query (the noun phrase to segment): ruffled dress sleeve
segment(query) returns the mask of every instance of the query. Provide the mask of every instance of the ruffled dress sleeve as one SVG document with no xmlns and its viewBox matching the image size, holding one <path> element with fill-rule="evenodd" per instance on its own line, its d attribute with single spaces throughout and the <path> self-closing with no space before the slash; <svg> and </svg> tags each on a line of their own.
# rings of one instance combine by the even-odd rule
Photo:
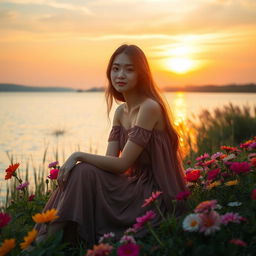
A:
<svg viewBox="0 0 256 256">
<path fill-rule="evenodd" d="M 119 141 L 120 137 L 120 131 L 121 127 L 119 126 L 113 126 L 111 130 L 108 138 L 108 142 L 113 141 Z"/>
<path fill-rule="evenodd" d="M 152 131 L 146 129 L 138 126 L 135 126 L 129 130 L 128 135 L 128 140 L 129 140 L 135 143 L 144 148 L 148 143 L 150 140 L 152 133 Z"/>
</svg>

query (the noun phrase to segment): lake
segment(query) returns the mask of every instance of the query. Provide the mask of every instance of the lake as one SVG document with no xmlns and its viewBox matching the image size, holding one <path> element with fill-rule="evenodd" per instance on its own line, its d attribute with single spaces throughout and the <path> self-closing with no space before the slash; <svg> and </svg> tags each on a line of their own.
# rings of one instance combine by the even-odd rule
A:
<svg viewBox="0 0 256 256">
<path fill-rule="evenodd" d="M 107 140 L 111 125 L 108 121 L 106 110 L 106 104 L 103 92 L 88 92 L 84 93 L 70 92 L 53 93 L 51 92 L 17 92 L 2 92 L 0 95 L 0 165 L 1 170 L 0 183 L 0 187 L 1 197 L 4 197 L 5 190 L 4 171 L 10 163 L 6 152 L 13 156 L 14 162 L 21 162 L 20 170 L 24 170 L 28 161 L 30 162 L 30 171 L 32 172 L 31 166 L 36 166 L 42 165 L 43 155 L 47 148 L 46 163 L 56 160 L 56 152 L 58 152 L 60 164 L 73 152 L 78 150 L 92 153 L 105 154 L 107 144 Z M 164 94 L 172 110 L 175 123 L 186 122 L 187 118 L 192 118 L 193 115 L 197 116 L 204 108 L 210 111 L 217 107 L 221 107 L 230 103 L 241 106 L 248 105 L 252 107 L 256 105 L 256 94 L 250 93 L 191 93 L 173 92 Z M 109 117 L 112 118 L 114 110 Z"/>
</svg>

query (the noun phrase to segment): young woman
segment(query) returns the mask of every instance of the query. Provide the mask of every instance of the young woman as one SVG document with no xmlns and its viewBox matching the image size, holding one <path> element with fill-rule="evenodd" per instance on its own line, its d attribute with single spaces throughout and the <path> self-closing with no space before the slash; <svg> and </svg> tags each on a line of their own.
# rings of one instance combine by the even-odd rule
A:
<svg viewBox="0 0 256 256">
<path fill-rule="evenodd" d="M 98 242 L 99 237 L 106 233 L 114 232 L 117 239 L 121 237 L 124 231 L 135 223 L 137 217 L 141 216 L 147 211 L 154 208 L 152 206 L 142 207 L 145 199 L 151 196 L 151 192 L 160 191 L 164 192 L 159 198 L 161 211 L 166 214 L 172 210 L 172 201 L 178 193 L 185 190 L 185 184 L 182 165 L 179 155 L 179 145 L 178 136 L 169 118 L 167 107 L 157 90 L 153 80 L 147 60 L 142 50 L 134 45 L 122 45 L 114 53 L 110 59 L 107 70 L 108 86 L 106 90 L 106 99 L 109 113 L 112 107 L 113 99 L 123 103 L 116 109 L 113 121 L 113 126 L 109 136 L 107 151 L 105 156 L 80 152 L 76 152 L 71 155 L 60 169 L 58 180 L 59 186 L 54 192 L 45 207 L 44 211 L 54 208 L 58 210 L 59 217 L 56 221 L 52 222 L 48 231 L 44 226 L 37 225 L 40 237 L 47 232 L 51 234 L 62 228 L 66 230 L 66 234 L 75 234 L 67 230 L 73 229 L 75 233 L 92 245 Z M 140 229 L 134 237 L 141 237 L 146 234 L 146 229 Z M 152 226 L 158 225 L 162 218 L 158 215 L 152 222 Z M 176 215 L 181 214 L 177 210 Z"/>
</svg>

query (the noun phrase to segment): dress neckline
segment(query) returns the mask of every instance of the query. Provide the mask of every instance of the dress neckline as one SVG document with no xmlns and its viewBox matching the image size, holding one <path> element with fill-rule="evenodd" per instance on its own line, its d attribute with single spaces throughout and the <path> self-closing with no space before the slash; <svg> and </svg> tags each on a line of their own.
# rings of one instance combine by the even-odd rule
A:
<svg viewBox="0 0 256 256">
<path fill-rule="evenodd" d="M 128 133 L 130 131 L 133 129 L 134 129 L 138 128 L 143 130 L 147 132 L 152 132 L 161 133 L 165 133 L 163 134 L 168 133 L 164 130 L 160 130 L 154 129 L 152 131 L 144 128 L 137 125 L 134 126 L 130 128 L 126 128 L 122 125 L 121 124 L 119 125 L 115 125 L 112 127 L 119 127 L 124 130 L 124 131 Z"/>
</svg>

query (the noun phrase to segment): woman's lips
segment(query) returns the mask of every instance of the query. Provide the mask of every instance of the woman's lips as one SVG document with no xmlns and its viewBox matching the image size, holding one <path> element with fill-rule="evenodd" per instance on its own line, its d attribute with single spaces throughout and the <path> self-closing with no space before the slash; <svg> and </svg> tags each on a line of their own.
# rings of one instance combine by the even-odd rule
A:
<svg viewBox="0 0 256 256">
<path fill-rule="evenodd" d="M 125 86 L 127 84 L 124 82 L 117 82 L 116 84 L 119 86 Z"/>
</svg>

